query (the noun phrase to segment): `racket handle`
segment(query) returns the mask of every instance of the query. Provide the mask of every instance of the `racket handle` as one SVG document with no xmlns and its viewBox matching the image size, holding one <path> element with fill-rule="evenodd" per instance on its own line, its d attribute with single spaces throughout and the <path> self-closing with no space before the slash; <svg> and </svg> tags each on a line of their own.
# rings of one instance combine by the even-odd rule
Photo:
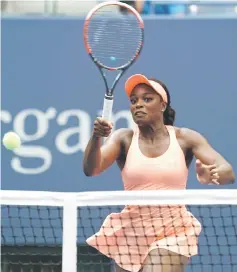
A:
<svg viewBox="0 0 237 272">
<path fill-rule="evenodd" d="M 111 99 L 110 97 L 109 100 L 106 96 L 104 99 L 103 111 L 102 114 L 102 118 L 108 121 L 111 121 L 112 114 L 113 102 L 113 98 Z"/>
</svg>

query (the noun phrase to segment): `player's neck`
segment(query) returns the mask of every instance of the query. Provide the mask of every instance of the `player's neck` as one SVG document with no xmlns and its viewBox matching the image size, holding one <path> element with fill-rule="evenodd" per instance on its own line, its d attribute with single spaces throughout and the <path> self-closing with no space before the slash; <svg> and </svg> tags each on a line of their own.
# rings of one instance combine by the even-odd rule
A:
<svg viewBox="0 0 237 272">
<path fill-rule="evenodd" d="M 139 127 L 140 133 L 140 138 L 146 140 L 146 141 L 150 141 L 154 142 L 155 140 L 159 140 L 168 134 L 166 126 L 162 123 L 155 123 L 157 124 L 153 124 L 146 126 Z"/>
</svg>

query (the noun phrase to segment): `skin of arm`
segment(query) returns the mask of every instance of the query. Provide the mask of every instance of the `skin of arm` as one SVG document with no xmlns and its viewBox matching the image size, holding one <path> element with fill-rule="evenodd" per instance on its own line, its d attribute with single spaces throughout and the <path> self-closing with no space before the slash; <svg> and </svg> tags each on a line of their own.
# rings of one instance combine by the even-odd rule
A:
<svg viewBox="0 0 237 272">
<path fill-rule="evenodd" d="M 98 175 L 104 171 L 114 163 L 120 155 L 121 151 L 121 144 L 123 136 L 125 129 L 118 129 L 109 136 L 102 146 L 102 137 L 98 137 L 92 134 L 90 139 L 85 150 L 83 160 L 83 170 L 86 176 L 93 176 Z"/>
<path fill-rule="evenodd" d="M 196 165 L 197 179 L 202 183 L 228 184 L 233 183 L 235 179 L 235 175 L 233 171 L 232 167 L 228 161 L 211 146 L 205 138 L 199 133 L 193 130 L 189 129 L 183 128 L 182 133 L 188 146 L 192 151 L 197 160 Z"/>
</svg>

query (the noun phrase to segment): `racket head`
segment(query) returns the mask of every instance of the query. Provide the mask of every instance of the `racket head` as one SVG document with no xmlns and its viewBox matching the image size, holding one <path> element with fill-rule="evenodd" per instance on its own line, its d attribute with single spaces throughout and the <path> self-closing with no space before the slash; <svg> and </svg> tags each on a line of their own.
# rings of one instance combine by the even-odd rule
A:
<svg viewBox="0 0 237 272">
<path fill-rule="evenodd" d="M 100 67 L 110 70 L 124 70 L 130 66 L 137 58 L 141 52 L 144 40 L 144 23 L 139 13 L 132 7 L 124 3 L 113 1 L 107 1 L 99 4 L 89 12 L 85 20 L 84 27 L 84 42 L 86 50 L 96 64 Z M 124 9 L 126 14 L 121 12 L 120 8 Z"/>
</svg>

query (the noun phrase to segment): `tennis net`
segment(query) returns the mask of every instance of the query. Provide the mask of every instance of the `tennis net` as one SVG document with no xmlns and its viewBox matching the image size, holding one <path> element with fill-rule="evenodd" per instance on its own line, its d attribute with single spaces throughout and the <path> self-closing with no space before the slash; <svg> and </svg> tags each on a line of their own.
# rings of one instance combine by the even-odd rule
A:
<svg viewBox="0 0 237 272">
<path fill-rule="evenodd" d="M 2 258 L 1 267 L 3 272 L 29 272 L 56 272 L 60 271 L 69 272 L 110 272 L 114 271 L 114 258 L 118 265 L 129 271 L 139 271 L 141 263 L 152 266 L 174 266 L 179 264 L 173 253 L 187 256 L 192 255 L 185 271 L 200 272 L 218 271 L 232 272 L 237 271 L 237 190 L 194 190 L 154 191 L 116 191 L 69 193 L 26 191 L 1 191 L 1 252 Z M 147 252 L 156 252 L 154 256 L 146 257 Z M 173 254 L 165 256 L 164 252 Z M 157 247 L 163 250 L 156 251 Z"/>
</svg>

